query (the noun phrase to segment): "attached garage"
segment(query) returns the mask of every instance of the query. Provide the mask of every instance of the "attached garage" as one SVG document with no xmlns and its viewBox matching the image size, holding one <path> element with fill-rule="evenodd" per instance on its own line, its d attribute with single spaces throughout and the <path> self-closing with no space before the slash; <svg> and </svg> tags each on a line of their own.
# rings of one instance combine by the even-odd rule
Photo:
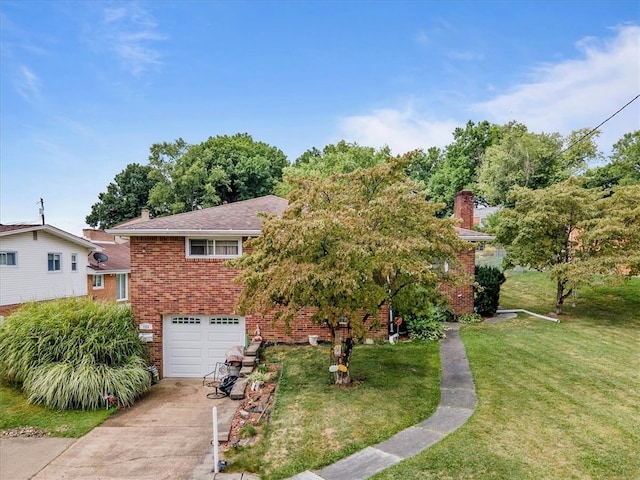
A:
<svg viewBox="0 0 640 480">
<path fill-rule="evenodd" d="M 234 346 L 245 345 L 245 319 L 241 317 L 230 316 L 182 315 L 164 315 L 163 320 L 163 353 L 164 377 L 202 377 L 213 370 L 216 362 L 222 362 L 226 360 L 225 353 Z"/>
</svg>

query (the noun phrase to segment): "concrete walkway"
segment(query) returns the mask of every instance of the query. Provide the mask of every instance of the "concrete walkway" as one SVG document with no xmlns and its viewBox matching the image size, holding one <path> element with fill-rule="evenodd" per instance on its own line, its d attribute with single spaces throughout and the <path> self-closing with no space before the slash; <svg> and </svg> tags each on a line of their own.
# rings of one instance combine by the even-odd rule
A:
<svg viewBox="0 0 640 480">
<path fill-rule="evenodd" d="M 440 342 L 440 349 L 442 370 L 441 385 L 441 399 L 435 413 L 425 421 L 402 431 L 382 443 L 366 448 L 333 464 L 314 472 L 306 471 L 294 476 L 290 480 L 363 480 L 409 457 L 416 455 L 439 441 L 463 425 L 472 415 L 477 404 L 474 382 L 459 331 L 460 323 L 448 323 L 447 337 Z"/>
</svg>

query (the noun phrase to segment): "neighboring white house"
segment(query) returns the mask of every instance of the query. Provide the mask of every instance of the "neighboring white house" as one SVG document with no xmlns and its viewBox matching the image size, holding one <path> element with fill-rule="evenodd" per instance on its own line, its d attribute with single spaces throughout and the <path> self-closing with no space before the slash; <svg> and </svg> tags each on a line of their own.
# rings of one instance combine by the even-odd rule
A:
<svg viewBox="0 0 640 480">
<path fill-rule="evenodd" d="M 49 225 L 0 225 L 0 315 L 7 315 L 21 304 L 28 302 L 87 295 L 87 270 L 89 253 L 101 248 L 89 241 Z"/>
</svg>

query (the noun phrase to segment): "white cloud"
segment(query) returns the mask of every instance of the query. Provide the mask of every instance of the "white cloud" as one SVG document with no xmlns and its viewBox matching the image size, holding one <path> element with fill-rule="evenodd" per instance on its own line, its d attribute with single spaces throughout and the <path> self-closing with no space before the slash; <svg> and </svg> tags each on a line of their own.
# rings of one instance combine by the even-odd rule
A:
<svg viewBox="0 0 640 480">
<path fill-rule="evenodd" d="M 427 119 L 420 113 L 415 111 L 413 106 L 409 105 L 401 109 L 378 109 L 369 114 L 352 116 L 341 119 L 339 125 L 342 137 L 348 141 L 353 141 L 363 145 L 378 147 L 388 145 L 394 154 L 402 154 L 412 150 L 420 148 L 424 149 L 434 146 L 442 147 L 451 142 L 453 131 L 460 123 L 450 119 L 437 121 Z"/>
<path fill-rule="evenodd" d="M 640 27 L 628 25 L 617 28 L 615 37 L 601 42 L 593 38 L 586 38 L 576 43 L 577 49 L 582 53 L 581 58 L 566 60 L 559 63 L 541 65 L 532 72 L 530 82 L 514 86 L 508 93 L 499 95 L 488 101 L 475 104 L 472 108 L 482 117 L 501 124 L 514 119 L 527 125 L 531 131 L 558 132 L 565 135 L 579 128 L 595 127 L 640 93 Z M 636 101 L 617 117 L 601 127 L 603 133 L 599 143 L 605 150 L 625 133 L 640 128 L 640 101 Z"/>
<path fill-rule="evenodd" d="M 541 65 L 532 70 L 530 82 L 512 86 L 508 93 L 500 94 L 488 101 L 475 103 L 468 109 L 446 113 L 416 109 L 413 105 L 419 102 L 408 102 L 408 106 L 394 106 L 343 118 L 339 122 L 339 131 L 342 138 L 371 146 L 389 145 L 395 153 L 403 153 L 415 148 L 441 147 L 451 142 L 454 129 L 465 124 L 471 112 L 477 121 L 486 120 L 501 124 L 514 120 L 524 123 L 533 132 L 557 132 L 564 135 L 581 128 L 593 128 L 640 93 L 640 26 L 628 25 L 617 28 L 613 38 L 603 41 L 587 38 L 577 42 L 576 47 L 581 53 L 581 58 L 565 60 L 558 63 Z M 608 154 L 612 145 L 626 133 L 640 128 L 640 98 L 601 128 L 602 134 L 598 141 L 601 150 Z M 494 91 L 490 85 L 487 90 Z"/>
<path fill-rule="evenodd" d="M 14 82 L 16 90 L 21 97 L 30 102 L 34 100 L 39 96 L 41 88 L 41 82 L 39 78 L 32 70 L 25 66 L 21 66 L 18 71 L 19 75 Z"/>
<path fill-rule="evenodd" d="M 106 44 L 105 48 L 115 53 L 125 66 L 132 74 L 137 75 L 161 64 L 162 54 L 156 47 L 155 43 L 166 39 L 165 35 L 159 32 L 157 23 L 150 13 L 136 3 L 119 3 L 117 7 L 106 8 L 103 12 L 103 23 L 97 34 Z"/>
</svg>

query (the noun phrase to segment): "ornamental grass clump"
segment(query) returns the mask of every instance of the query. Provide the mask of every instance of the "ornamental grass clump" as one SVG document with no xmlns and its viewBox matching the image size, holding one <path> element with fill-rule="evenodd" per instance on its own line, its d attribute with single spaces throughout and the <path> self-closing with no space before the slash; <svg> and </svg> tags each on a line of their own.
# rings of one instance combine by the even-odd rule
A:
<svg viewBox="0 0 640 480">
<path fill-rule="evenodd" d="M 110 394 L 121 405 L 128 406 L 151 386 L 151 378 L 146 366 L 146 348 L 139 339 L 133 323 L 131 308 L 127 305 L 97 302 L 84 298 L 75 298 L 28 304 L 10 315 L 0 327 L 0 371 L 4 379 L 21 386 L 31 403 L 42 404 L 58 409 L 95 409 L 105 405 L 105 397 Z"/>
</svg>

